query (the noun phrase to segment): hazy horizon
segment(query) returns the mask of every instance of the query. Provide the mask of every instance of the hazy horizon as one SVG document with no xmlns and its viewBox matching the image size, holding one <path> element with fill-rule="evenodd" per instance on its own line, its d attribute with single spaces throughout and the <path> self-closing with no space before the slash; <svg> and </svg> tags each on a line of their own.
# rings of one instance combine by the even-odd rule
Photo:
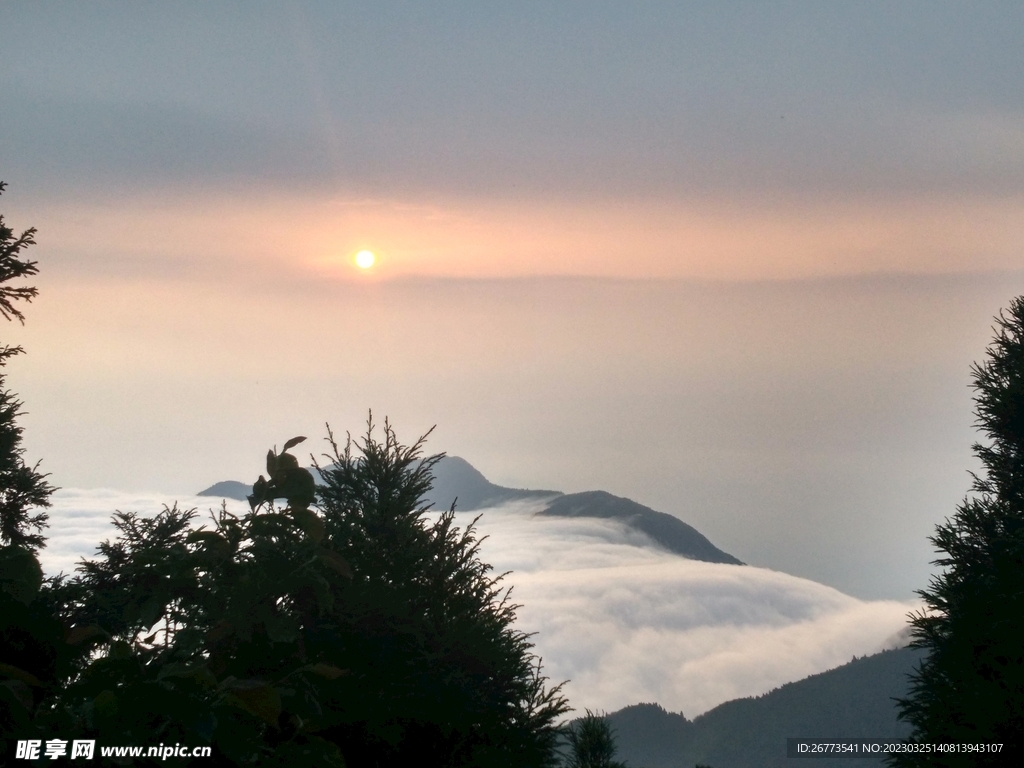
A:
<svg viewBox="0 0 1024 768">
<path fill-rule="evenodd" d="M 68 329 L 66 290 L 40 280 L 42 293 L 18 339 L 29 352 L 9 366 L 10 384 L 26 399 L 25 437 L 29 458 L 42 457 L 55 485 L 191 495 L 219 480 L 254 481 L 266 449 L 300 433 L 309 436 L 303 455 L 322 451 L 327 421 L 340 434 L 361 432 L 370 407 L 380 422 L 387 415 L 407 443 L 436 424 L 426 450 L 463 456 L 498 485 L 566 491 L 605 490 L 679 517 L 742 560 L 818 581 L 859 597 L 906 599 L 927 582 L 933 552 L 926 539 L 969 488 L 973 439 L 969 365 L 983 356 L 993 316 L 1013 286 L 1024 292 L 1024 272 L 991 275 L 879 277 L 736 283 L 551 279 L 465 281 L 413 279 L 348 287 L 296 289 L 302 306 L 279 294 L 246 296 L 248 288 L 190 291 L 186 310 L 169 318 L 149 294 L 81 305 L 81 319 Z"/>
</svg>

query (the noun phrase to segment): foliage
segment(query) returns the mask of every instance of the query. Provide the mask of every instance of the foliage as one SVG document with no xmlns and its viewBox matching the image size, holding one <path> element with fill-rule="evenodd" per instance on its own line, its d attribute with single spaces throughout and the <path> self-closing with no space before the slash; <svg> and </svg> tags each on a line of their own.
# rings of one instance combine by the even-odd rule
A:
<svg viewBox="0 0 1024 768">
<path fill-rule="evenodd" d="M 5 386 L 4 375 L 0 372 L 0 739 L 4 747 L 17 728 L 25 726 L 43 696 L 54 689 L 68 660 L 62 626 L 55 616 L 48 598 L 48 587 L 35 553 L 43 545 L 47 516 L 40 508 L 47 507 L 53 490 L 36 466 L 27 466 L 23 461 L 22 430 L 17 421 L 22 404 Z M 17 237 L 0 216 L 0 313 L 8 320 L 15 318 L 24 323 L 24 316 L 13 302 L 30 300 L 38 294 L 34 287 L 7 285 L 10 281 L 37 274 L 36 262 L 21 259 L 21 251 L 34 244 L 34 229 L 28 229 Z M 0 369 L 12 357 L 22 352 L 21 347 L 0 346 Z M 0 181 L 0 194 L 5 189 L 4 183 Z"/>
<path fill-rule="evenodd" d="M 283 509 L 261 503 L 239 518 L 222 508 L 209 525 L 197 526 L 196 511 L 171 507 L 148 519 L 130 512 L 114 515 L 118 538 L 101 544 L 98 558 L 82 562 L 79 576 L 56 587 L 72 636 L 93 653 L 80 657 L 77 672 L 69 677 L 65 688 L 46 701 L 37 720 L 39 729 L 69 738 L 91 738 L 102 744 L 212 744 L 215 748 L 214 764 L 344 766 L 338 747 L 317 734 L 336 719 L 340 680 L 347 672 L 334 664 L 332 649 L 318 642 L 339 619 L 340 595 L 352 572 L 325 539 L 323 521 L 314 511 L 290 501 Z M 286 454 L 271 453 L 270 461 L 281 462 Z"/>
<path fill-rule="evenodd" d="M 402 447 L 387 424 L 384 443 L 376 442 L 371 425 L 355 453 L 351 441 L 342 454 L 335 444 L 317 509 L 308 506 L 312 477 L 287 451 L 267 455 L 268 472 L 246 515 L 234 516 L 223 508 L 201 527 L 194 511 L 168 507 L 152 518 L 124 512 L 114 516 L 117 538 L 100 544 L 98 557 L 82 562 L 77 577 L 51 585 L 52 604 L 64 627 L 63 685 L 50 691 L 19 733 L 95 739 L 101 744 L 213 744 L 215 765 L 389 766 L 428 754 L 435 765 L 546 765 L 553 761 L 557 719 L 567 708 L 557 688 L 547 689 L 525 634 L 511 628 L 516 610 L 479 558 L 473 531 L 455 529 L 451 510 L 431 522 L 418 501 L 431 484 L 430 469 L 439 457 L 419 458 L 422 441 Z M 287 494 L 284 507 L 273 506 L 278 494 Z"/>
<path fill-rule="evenodd" d="M 337 628 L 351 674 L 344 682 L 351 692 L 349 716 L 334 732 L 339 743 L 359 744 L 360 753 L 373 756 L 365 765 L 413 764 L 429 754 L 437 765 L 547 765 L 554 759 L 557 738 L 556 719 L 568 709 L 559 687 L 547 688 L 527 635 L 513 628 L 516 606 L 479 556 L 473 525 L 461 531 L 454 526 L 454 507 L 432 519 L 420 501 L 432 486 L 431 469 L 442 456 L 420 457 L 425 436 L 411 446 L 402 446 L 386 421 L 382 441 L 376 440 L 372 420 L 358 446 L 349 439 L 342 451 L 331 436 L 330 466 L 320 470 L 325 483 L 318 491 L 329 538 L 352 566 L 354 576 L 346 593 L 346 623 Z"/>
<path fill-rule="evenodd" d="M 0 372 L 0 543 L 29 550 L 34 552 L 44 543 L 42 533 L 48 516 L 37 508 L 49 506 L 49 497 L 53 490 L 38 471 L 38 466 L 25 466 L 21 444 L 22 430 L 16 423 L 22 404 L 15 395 L 4 387 L 4 376 Z M 7 319 L 15 318 L 24 323 L 24 315 L 13 303 L 20 300 L 29 301 L 37 295 L 37 289 L 33 287 L 7 285 L 12 280 L 37 274 L 36 262 L 20 258 L 22 250 L 34 244 L 35 229 L 30 228 L 17 237 L 0 216 L 0 313 Z M 22 348 L 3 345 L 0 349 L 0 369 L 12 357 L 22 352 Z M 0 194 L 6 185 L 0 181 Z"/>
<path fill-rule="evenodd" d="M 35 243 L 34 237 L 36 228 L 29 228 L 16 237 L 11 229 L 5 225 L 3 218 L 0 214 L 0 312 L 8 321 L 13 317 L 24 323 L 24 315 L 12 302 L 20 300 L 28 302 L 38 294 L 36 287 L 24 286 L 7 286 L 9 281 L 22 277 L 34 275 L 38 273 L 36 262 L 18 259 L 22 250 Z M 7 185 L 0 180 L 0 195 Z"/>
<path fill-rule="evenodd" d="M 585 716 L 567 728 L 566 732 L 571 752 L 565 764 L 567 768 L 624 768 L 624 764 L 614 760 L 616 747 L 613 729 L 605 716 L 595 714 L 588 709 Z"/>
<path fill-rule="evenodd" d="M 1024 491 L 1024 297 L 1013 299 L 1008 311 L 997 316 L 996 334 L 984 363 L 973 366 L 977 424 L 989 442 L 973 446 L 984 472 L 975 476 L 971 494 L 958 507 L 953 518 L 938 526 L 931 541 L 944 556 L 934 562 L 943 569 L 920 594 L 928 608 L 912 617 L 914 645 L 930 652 L 912 677 L 911 694 L 900 702 L 901 716 L 914 725 L 913 742 L 1003 743 L 1002 754 L 906 754 L 897 761 L 900 765 L 1004 765 L 1008 757 L 1024 747 Z"/>
</svg>

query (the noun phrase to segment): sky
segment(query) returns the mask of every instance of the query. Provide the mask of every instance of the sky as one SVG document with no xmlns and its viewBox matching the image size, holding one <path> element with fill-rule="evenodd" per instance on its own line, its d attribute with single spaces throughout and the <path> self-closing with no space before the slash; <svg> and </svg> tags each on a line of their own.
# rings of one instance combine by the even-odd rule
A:
<svg viewBox="0 0 1024 768">
<path fill-rule="evenodd" d="M 967 491 L 973 467 L 970 363 L 983 357 L 995 313 L 1024 290 L 1024 7 L 1015 2 L 709 3 L 6 3 L 0 5 L 0 178 L 10 184 L 0 206 L 14 228 L 38 227 L 39 297 L 2 340 L 27 350 L 8 366 L 9 383 L 25 402 L 26 453 L 62 488 L 189 495 L 221 479 L 254 480 L 266 449 L 295 435 L 360 429 L 370 408 L 409 441 L 436 424 L 429 448 L 462 456 L 498 484 L 568 491 L 603 489 L 679 516 L 743 561 L 819 582 L 862 600 L 906 600 L 926 584 L 934 555 L 926 538 Z M 353 262 L 362 248 L 378 255 L 365 273 Z"/>
</svg>

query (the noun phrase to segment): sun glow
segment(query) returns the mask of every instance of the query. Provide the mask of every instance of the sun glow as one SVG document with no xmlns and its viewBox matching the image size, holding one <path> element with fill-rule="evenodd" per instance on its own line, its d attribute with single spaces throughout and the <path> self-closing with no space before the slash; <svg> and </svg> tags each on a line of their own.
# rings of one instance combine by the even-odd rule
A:
<svg viewBox="0 0 1024 768">
<path fill-rule="evenodd" d="M 376 260 L 374 253 L 368 250 L 361 250 L 355 256 L 355 262 L 358 267 L 364 270 L 371 268 L 374 264 Z"/>
</svg>

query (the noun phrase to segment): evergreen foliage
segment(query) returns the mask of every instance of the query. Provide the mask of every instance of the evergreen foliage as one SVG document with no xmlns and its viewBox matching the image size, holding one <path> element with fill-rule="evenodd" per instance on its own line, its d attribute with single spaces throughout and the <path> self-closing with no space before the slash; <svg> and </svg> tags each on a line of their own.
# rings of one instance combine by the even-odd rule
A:
<svg viewBox="0 0 1024 768">
<path fill-rule="evenodd" d="M 22 300 L 29 302 L 39 293 L 35 287 L 27 286 L 11 286 L 6 283 L 21 277 L 32 276 L 38 273 L 36 262 L 19 259 L 20 251 L 35 243 L 34 237 L 36 228 L 29 228 L 16 237 L 14 231 L 5 225 L 3 218 L 0 214 L 0 312 L 8 321 L 13 317 L 24 323 L 24 315 L 12 302 Z M 0 195 L 6 188 L 6 183 L 0 180 Z"/>
<path fill-rule="evenodd" d="M 1018 297 L 996 319 L 996 334 L 985 362 L 973 366 L 977 424 L 989 442 L 973 446 L 984 470 L 974 477 L 972 492 L 958 507 L 953 517 L 940 525 L 931 540 L 943 556 L 934 563 L 944 569 L 921 594 L 927 609 L 912 618 L 914 645 L 929 652 L 912 678 L 911 694 L 900 702 L 901 716 L 914 725 L 913 742 L 1003 743 L 1002 754 L 905 754 L 895 762 L 900 765 L 956 766 L 1004 765 L 1021 755 L 1024 742 L 1024 297 Z"/>
<path fill-rule="evenodd" d="M 26 549 L 34 552 L 45 542 L 41 531 L 46 527 L 47 515 L 39 509 L 48 506 L 53 489 L 38 471 L 38 466 L 27 466 L 23 461 L 22 429 L 16 422 L 22 406 L 16 395 L 5 388 L 4 374 L 0 371 L 0 543 Z M 31 228 L 16 236 L 0 216 L 0 313 L 8 320 L 15 318 L 24 324 L 24 315 L 13 302 L 29 301 L 37 295 L 36 287 L 7 285 L 10 281 L 38 274 L 36 262 L 21 258 L 21 252 L 35 243 L 35 229 Z M 0 368 L 4 367 L 9 359 L 23 351 L 21 347 L 2 345 L 0 349 Z M 0 181 L 0 195 L 7 186 Z M 19 557 L 11 552 L 4 556 Z"/>
<path fill-rule="evenodd" d="M 63 681 L 20 723 L 19 738 L 91 738 L 102 744 L 176 743 L 214 746 L 214 757 L 202 765 L 309 766 L 381 766 L 424 760 L 440 766 L 550 765 L 555 758 L 556 720 L 567 708 L 558 687 L 547 689 L 526 635 L 512 628 L 515 609 L 479 557 L 472 530 L 458 531 L 451 510 L 429 523 L 427 510 L 417 506 L 437 457 L 420 458 L 422 442 L 402 447 L 387 424 L 384 443 L 376 442 L 371 427 L 361 445 L 334 452 L 317 505 L 310 504 L 312 477 L 287 451 L 267 455 L 268 474 L 246 515 L 234 516 L 223 508 L 201 527 L 194 511 L 168 507 L 154 517 L 116 513 L 117 537 L 100 545 L 98 557 L 82 562 L 77 576 L 51 584 L 51 610 L 62 619 Z"/>
<path fill-rule="evenodd" d="M 570 753 L 565 764 L 566 768 L 625 768 L 625 764 L 615 760 L 616 746 L 613 729 L 606 717 L 592 712 L 588 708 L 585 715 L 567 728 L 566 733 L 569 743 Z"/>
<path fill-rule="evenodd" d="M 27 466 L 23 461 L 22 430 L 17 421 L 22 404 L 13 393 L 6 389 L 4 375 L 0 371 L 0 743 L 5 752 L 12 734 L 28 723 L 34 710 L 47 692 L 54 690 L 67 661 L 62 627 L 48 598 L 48 586 L 35 553 L 43 545 L 47 516 L 41 509 L 47 507 L 53 490 L 36 466 Z M 38 294 L 34 287 L 8 285 L 10 281 L 37 274 L 36 262 L 23 259 L 21 251 L 34 244 L 34 229 L 28 229 L 17 237 L 0 216 L 0 312 L 7 320 L 16 319 L 23 323 L 25 317 L 14 302 L 29 301 Z M 0 370 L 22 348 L 0 345 Z M 6 185 L 0 181 L 0 194 Z"/>
<path fill-rule="evenodd" d="M 552 764 L 556 754 L 557 720 L 568 708 L 558 686 L 547 688 L 527 635 L 513 628 L 516 607 L 480 555 L 472 523 L 461 531 L 454 526 L 454 507 L 432 519 L 420 501 L 431 488 L 431 469 L 442 456 L 420 457 L 425 436 L 411 446 L 402 446 L 385 420 L 382 441 L 375 439 L 372 419 L 361 442 L 347 441 L 342 450 L 330 435 L 330 466 L 320 470 L 325 483 L 318 492 L 329 539 L 352 566 L 353 576 L 345 594 L 345 622 L 336 628 L 352 673 L 341 683 L 351 692 L 347 721 L 335 729 L 339 743 L 359 743 L 361 752 L 377 756 L 364 765 L 414 764 L 429 754 L 437 765 L 536 766 Z"/>
<path fill-rule="evenodd" d="M 126 512 L 115 515 L 118 538 L 102 543 L 98 558 L 82 562 L 79 575 L 59 588 L 75 638 L 95 650 L 65 688 L 51 700 L 42 724 L 53 732 L 108 744 L 178 743 L 215 746 L 214 758 L 202 764 L 278 766 L 345 766 L 339 746 L 318 735 L 336 714 L 338 679 L 347 672 L 333 664 L 332 650 L 313 640 L 328 634 L 342 604 L 336 599 L 352 572 L 325 540 L 320 516 L 302 506 L 277 508 L 267 504 L 238 517 L 223 509 L 211 517 L 211 526 L 196 526 L 196 511 L 169 507 L 150 519 Z"/>
</svg>

